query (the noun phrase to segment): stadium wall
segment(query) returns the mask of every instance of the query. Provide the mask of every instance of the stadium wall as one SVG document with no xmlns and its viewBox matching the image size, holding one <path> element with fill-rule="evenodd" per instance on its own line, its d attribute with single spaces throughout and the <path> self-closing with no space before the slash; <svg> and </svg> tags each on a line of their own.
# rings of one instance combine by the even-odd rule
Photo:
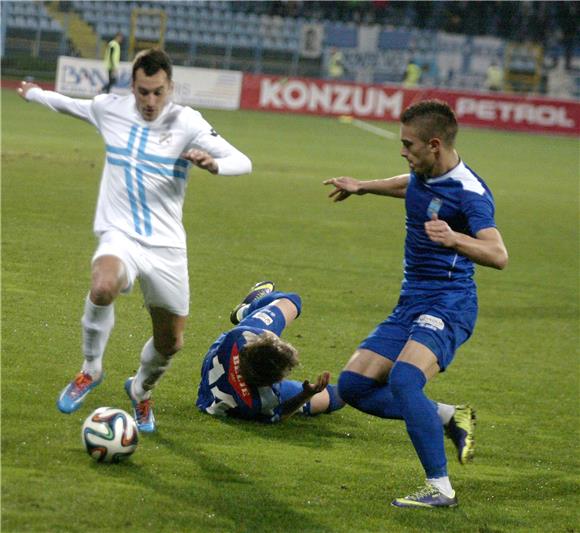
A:
<svg viewBox="0 0 580 533">
<path fill-rule="evenodd" d="M 243 74 L 238 71 L 234 71 L 175 66 L 173 70 L 174 92 L 174 102 L 195 107 L 234 110 L 239 109 Z M 98 94 L 106 84 L 108 80 L 108 74 L 102 61 L 64 56 L 60 56 L 58 60 L 55 87 L 56 91 L 73 97 L 90 98 Z M 130 93 L 132 70 L 132 64 L 128 62 L 121 62 L 118 71 L 118 80 L 113 89 L 113 93 L 124 94 Z"/>
<path fill-rule="evenodd" d="M 512 96 L 507 94 L 441 90 L 428 88 L 422 89 L 407 89 L 394 85 L 374 85 L 301 78 L 287 78 L 244 74 L 240 105 L 242 109 L 249 109 L 333 116 L 346 115 L 369 120 L 398 121 L 401 113 L 411 103 L 428 98 L 436 98 L 447 101 L 454 109 L 462 125 L 507 130 L 580 136 L 580 103 L 570 100 L 551 99 L 538 97 Z"/>
<path fill-rule="evenodd" d="M 462 125 L 505 130 L 580 136 L 580 102 L 572 100 L 518 96 L 505 94 L 431 89 L 407 89 L 397 85 L 366 84 L 305 78 L 293 78 L 247 74 L 243 72 L 175 66 L 174 71 L 174 101 L 199 108 L 244 109 L 330 116 L 347 115 L 361 119 L 397 122 L 402 111 L 413 102 L 427 98 L 437 98 L 447 101 L 455 110 Z M 58 61 L 55 90 L 73 97 L 92 97 L 99 93 L 107 80 L 107 73 L 101 61 L 61 56 Z M 124 95 L 130 91 L 131 79 L 131 63 L 124 62 L 120 64 L 119 81 L 114 91 Z"/>
</svg>

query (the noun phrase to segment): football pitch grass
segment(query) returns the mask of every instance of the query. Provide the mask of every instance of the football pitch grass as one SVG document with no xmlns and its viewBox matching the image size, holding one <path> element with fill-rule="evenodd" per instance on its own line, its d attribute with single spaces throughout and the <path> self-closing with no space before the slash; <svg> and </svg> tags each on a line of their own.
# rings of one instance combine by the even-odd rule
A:
<svg viewBox="0 0 580 533">
<path fill-rule="evenodd" d="M 472 403 L 478 412 L 476 460 L 462 468 L 447 441 L 450 474 L 461 505 L 455 509 L 414 511 L 389 507 L 391 499 L 410 493 L 424 477 L 402 422 L 373 418 L 349 408 L 313 419 L 296 417 L 275 427 L 213 418 L 198 412 L 194 405 L 202 357 L 217 334 L 229 328 L 228 313 L 255 281 L 273 278 L 281 289 L 296 291 L 303 297 L 304 313 L 283 335 L 301 351 L 301 365 L 293 374 L 294 379 L 314 378 L 321 370 L 330 370 L 334 381 L 360 340 L 389 313 L 398 298 L 404 237 L 404 206 L 401 200 L 366 196 L 333 205 L 321 183 L 327 177 L 350 175 L 371 180 L 407 171 L 396 140 L 387 140 L 332 119 L 251 112 L 204 111 L 204 115 L 220 133 L 252 158 L 255 172 L 247 177 L 218 177 L 193 169 L 183 213 L 188 238 L 192 300 L 185 345 L 154 394 L 158 433 L 143 436 L 133 459 L 121 465 L 96 465 L 81 448 L 81 422 L 95 408 L 106 405 L 130 410 L 122 383 L 137 369 L 139 353 L 151 330 L 138 287 L 116 303 L 116 324 L 105 357 L 106 378 L 77 412 L 67 416 L 56 411 L 55 398 L 80 367 L 80 317 L 90 278 L 89 262 L 95 247 L 92 222 L 104 152 L 101 138 L 90 125 L 19 100 L 14 92 L 2 91 L 2 530 L 8 532 L 41 531 L 208 532 L 448 532 L 579 531 L 578 445 L 579 431 L 578 297 L 579 251 L 578 196 L 579 145 L 577 139 L 462 129 L 457 145 L 461 155 L 488 183 L 495 195 L 497 222 L 510 252 L 510 264 L 504 272 L 478 267 L 480 314 L 474 336 L 459 352 L 450 368 L 426 387 L 431 398 L 450 403 Z M 374 123 L 395 133 L 398 125 Z"/>
</svg>

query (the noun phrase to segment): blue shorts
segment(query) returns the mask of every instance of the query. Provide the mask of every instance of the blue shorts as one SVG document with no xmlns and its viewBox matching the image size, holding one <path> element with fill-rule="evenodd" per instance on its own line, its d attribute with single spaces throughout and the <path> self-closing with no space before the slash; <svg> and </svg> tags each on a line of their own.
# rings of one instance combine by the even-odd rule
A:
<svg viewBox="0 0 580 533">
<path fill-rule="evenodd" d="M 476 321 L 478 308 L 476 291 L 472 290 L 467 291 L 429 292 L 406 296 L 401 296 L 397 305 L 390 316 L 376 327 L 374 331 L 360 344 L 359 348 L 370 350 L 395 362 L 407 341 L 411 339 L 422 344 L 431 350 L 437 358 L 441 372 L 451 363 L 456 351 L 472 334 Z"/>
</svg>

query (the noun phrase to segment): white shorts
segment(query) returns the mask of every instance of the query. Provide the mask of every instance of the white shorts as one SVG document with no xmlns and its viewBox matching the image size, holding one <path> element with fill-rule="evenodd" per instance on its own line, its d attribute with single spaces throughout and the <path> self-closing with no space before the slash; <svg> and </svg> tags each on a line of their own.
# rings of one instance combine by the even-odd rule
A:
<svg viewBox="0 0 580 533">
<path fill-rule="evenodd" d="M 188 275 L 187 254 L 186 249 L 166 247 L 154 247 L 146 246 L 131 238 L 119 231 L 110 230 L 99 236 L 99 244 L 91 262 L 102 256 L 111 255 L 119 258 L 125 266 L 128 283 L 127 287 L 123 289 L 122 293 L 129 293 L 132 289 L 135 279 L 139 278 L 146 308 L 160 307 L 180 316 L 187 316 L 189 312 L 189 286 Z"/>
</svg>

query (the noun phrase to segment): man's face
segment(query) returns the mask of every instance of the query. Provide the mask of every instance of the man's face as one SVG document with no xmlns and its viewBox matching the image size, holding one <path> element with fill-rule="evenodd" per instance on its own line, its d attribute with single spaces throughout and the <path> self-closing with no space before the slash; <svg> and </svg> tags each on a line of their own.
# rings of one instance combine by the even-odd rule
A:
<svg viewBox="0 0 580 533">
<path fill-rule="evenodd" d="M 433 168 L 436 162 L 436 156 L 435 158 L 436 149 L 433 145 L 433 140 L 426 142 L 421 139 L 417 134 L 416 128 L 412 125 L 408 124 L 401 124 L 400 136 L 402 145 L 401 150 L 401 156 L 407 160 L 409 164 L 410 170 L 418 174 L 426 175 L 430 175 Z"/>
<path fill-rule="evenodd" d="M 167 73 L 162 69 L 150 77 L 146 75 L 143 69 L 138 69 L 135 74 L 135 78 L 132 85 L 132 90 L 135 97 L 138 110 L 145 121 L 153 121 L 159 116 L 166 104 L 171 94 L 173 86 L 167 77 Z"/>
</svg>

